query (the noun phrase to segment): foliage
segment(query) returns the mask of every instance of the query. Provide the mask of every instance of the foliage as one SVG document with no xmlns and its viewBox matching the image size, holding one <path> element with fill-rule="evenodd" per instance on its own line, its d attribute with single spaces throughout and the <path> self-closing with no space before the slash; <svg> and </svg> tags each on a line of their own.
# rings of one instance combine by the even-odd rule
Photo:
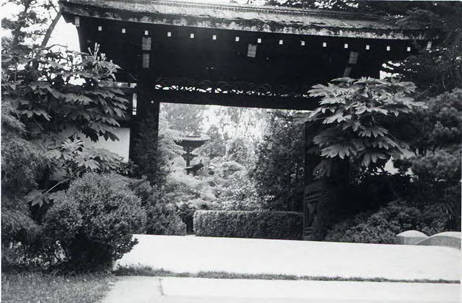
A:
<svg viewBox="0 0 462 303">
<path fill-rule="evenodd" d="M 303 129 L 296 122 L 296 112 L 274 112 L 269 116 L 265 134 L 256 151 L 257 159 L 254 166 L 251 171 L 251 176 L 255 181 L 255 186 L 259 195 L 267 201 L 267 207 L 274 210 L 295 210 L 300 211 L 302 208 L 304 173 L 304 146 Z"/>
<path fill-rule="evenodd" d="M 175 140 L 181 137 L 181 133 L 177 130 L 173 129 L 170 122 L 164 117 L 165 115 L 161 112 L 159 120 L 159 141 L 158 146 L 160 155 L 162 159 L 160 169 L 166 173 L 170 172 L 174 159 L 181 155 L 184 152 L 182 147 L 180 145 L 176 144 Z"/>
<path fill-rule="evenodd" d="M 206 134 L 210 139 L 204 145 L 197 150 L 202 155 L 212 160 L 213 159 L 218 157 L 222 157 L 226 155 L 226 143 L 222 135 L 219 131 L 218 127 L 215 125 L 213 125 L 207 130 Z"/>
<path fill-rule="evenodd" d="M 295 212 L 269 211 L 219 211 L 215 210 L 207 211 L 201 210 L 194 213 L 194 231 L 197 236 L 232 237 L 253 238 L 286 239 L 301 239 L 302 235 L 303 219 L 303 214 Z"/>
<path fill-rule="evenodd" d="M 84 142 L 77 138 L 69 138 L 64 140 L 58 148 L 51 149 L 47 152 L 47 156 L 52 159 L 57 167 L 55 173 L 67 175 L 71 179 L 81 177 L 84 173 L 89 172 L 107 173 L 116 171 L 122 166 L 122 160 L 120 156 L 104 149 L 85 146 Z"/>
<path fill-rule="evenodd" d="M 236 138 L 230 142 L 228 152 L 228 159 L 232 161 L 234 161 L 242 165 L 246 166 L 246 164 L 250 162 L 251 157 L 252 157 L 248 142 L 242 138 Z"/>
<path fill-rule="evenodd" d="M 239 172 L 232 175 L 229 180 L 225 181 L 223 188 L 217 200 L 217 208 L 224 210 L 238 210 L 249 211 L 263 209 L 265 205 L 264 197 L 261 197 L 258 192 L 253 181 L 244 170 L 243 172 Z"/>
<path fill-rule="evenodd" d="M 97 140 L 99 136 L 116 140 L 113 130 L 124 117 L 126 102 L 122 92 L 113 86 L 114 74 L 118 67 L 98 53 L 98 46 L 92 54 L 77 53 L 53 46 L 45 47 L 60 15 L 54 1 L 18 0 L 9 4 L 19 6 L 19 14 L 1 20 L 7 30 L 11 30 L 11 37 L 2 37 L 2 144 L 2 212 L 4 239 L 9 238 L 7 244 L 21 242 L 26 245 L 25 239 L 38 235 L 40 219 L 47 208 L 36 209 L 52 199 L 50 194 L 65 188 L 65 184 L 85 171 L 100 171 L 110 169 L 101 167 L 103 163 L 112 165 L 113 156 L 106 152 L 93 150 L 85 147 L 80 143 L 62 140 L 67 136 L 72 137 L 72 132 L 88 136 L 93 140 Z"/>
<path fill-rule="evenodd" d="M 428 205 L 439 203 L 443 203 L 450 215 L 452 222 L 449 227 L 454 230 L 460 230 L 460 188 L 461 160 L 460 147 L 462 135 L 462 90 L 458 88 L 424 100 L 427 108 L 419 111 L 417 117 L 409 122 L 415 130 L 412 145 L 414 149 L 414 153 L 411 157 L 394 162 L 403 174 L 410 168 L 413 182 L 413 196 L 408 198 L 417 203 Z"/>
<path fill-rule="evenodd" d="M 0 4 L 2 6 L 8 6 L 10 11 L 14 8 L 16 12 L 8 15 L 4 14 L 4 18 L 2 20 L 2 28 L 11 32 L 12 39 L 9 43 L 16 46 L 25 44 L 34 46 L 39 45 L 46 46 L 55 27 L 57 22 L 61 16 L 57 1 L 53 0 L 15 0 Z"/>
<path fill-rule="evenodd" d="M 439 41 L 433 41 L 433 46 L 428 48 L 421 48 L 417 54 L 410 56 L 397 64 L 392 64 L 388 66 L 389 72 L 396 73 L 399 78 L 406 81 L 412 81 L 416 84 L 420 98 L 431 96 L 435 96 L 444 92 L 450 91 L 455 88 L 461 88 L 462 78 L 462 4 L 454 2 L 443 2 L 408 2 L 407 10 L 396 11 L 401 5 L 391 8 L 395 3 L 390 6 L 390 12 L 394 12 L 394 16 L 390 21 L 403 27 L 420 27 L 434 30 L 429 34 L 435 34 L 439 37 Z"/>
<path fill-rule="evenodd" d="M 399 138 L 399 135 L 391 126 L 398 115 L 412 114 L 414 110 L 424 106 L 414 101 L 410 94 L 415 91 L 415 86 L 409 82 L 402 82 L 363 78 L 356 80 L 349 78 L 340 78 L 332 81 L 327 85 L 315 85 L 309 92 L 311 97 L 321 97 L 320 106 L 309 115 L 308 120 L 319 131 L 313 139 L 313 143 L 316 148 L 312 153 L 319 153 L 322 160 L 313 172 L 318 176 L 328 176 L 331 172 L 334 160 L 343 162 L 347 161 L 364 172 L 374 172 L 383 169 L 384 165 L 392 156 L 397 158 L 410 151 L 408 144 Z"/>
<path fill-rule="evenodd" d="M 194 159 L 192 164 L 202 162 L 203 168 L 198 171 L 196 175 L 187 175 L 185 169 L 185 162 L 181 155 L 185 151 L 176 149 L 180 146 L 169 144 L 177 138 L 184 136 L 175 125 L 175 117 L 172 113 L 172 107 L 176 112 L 187 111 L 191 108 L 186 106 L 163 104 L 160 118 L 161 124 L 160 133 L 165 135 L 165 140 L 158 145 L 166 152 L 160 157 L 167 159 L 168 165 L 165 166 L 166 180 L 162 189 L 165 194 L 165 200 L 175 204 L 182 219 L 187 225 L 188 232 L 192 232 L 193 214 L 196 209 L 206 209 L 239 208 L 252 209 L 259 208 L 255 204 L 259 199 L 252 197 L 255 193 L 253 182 L 248 175 L 248 169 L 253 166 L 255 157 L 255 144 L 259 136 L 257 126 L 264 123 L 264 110 L 249 111 L 241 108 L 229 108 L 213 106 L 201 108 L 201 117 L 193 119 L 191 115 L 181 115 L 190 118 L 181 120 L 184 129 L 207 129 L 205 135 L 210 138 L 205 144 L 193 151 L 200 156 Z M 245 201 L 238 200 L 245 196 Z M 263 119 L 253 119 L 259 117 Z"/>
<path fill-rule="evenodd" d="M 348 242 L 369 243 L 384 243 L 391 244 L 395 243 L 396 235 L 401 232 L 408 230 L 418 230 L 430 235 L 447 230 L 448 224 L 448 216 L 440 206 L 435 205 L 421 209 L 413 206 L 409 206 L 409 202 L 405 201 L 394 201 L 374 212 L 362 212 L 353 217 L 340 222 L 333 226 L 328 232 L 325 240 L 330 241 Z"/>
<path fill-rule="evenodd" d="M 37 187 L 37 180 L 40 176 L 41 172 L 47 165 L 47 160 L 43 155 L 44 151 L 32 143 L 18 136 L 2 135 L 2 195 L 9 197 L 21 197 L 31 190 Z"/>
<path fill-rule="evenodd" d="M 158 146 L 158 142 L 160 142 L 158 135 L 158 131 L 155 127 L 158 121 L 154 114 L 149 112 L 138 122 L 136 128 L 140 130 L 135 132 L 136 136 L 134 140 L 134 145 L 131 151 L 131 157 L 136 165 L 136 173 L 135 177 L 146 177 L 152 184 L 161 186 L 165 181 L 166 172 L 161 169 L 165 163 L 166 157 L 162 155 L 161 150 Z"/>
<path fill-rule="evenodd" d="M 169 203 L 159 203 L 154 206 L 147 208 L 147 213 L 148 223 L 146 229 L 146 234 L 167 235 L 186 235 L 187 231 L 187 226 L 178 213 L 176 205 Z"/>
<path fill-rule="evenodd" d="M 25 198 L 27 202 L 30 202 L 32 207 L 37 206 L 41 207 L 51 203 L 56 197 L 61 198 L 62 192 L 69 184 L 73 180 L 88 172 L 106 173 L 113 172 L 123 172 L 123 165 L 121 157 L 104 149 L 86 146 L 79 138 L 67 138 L 57 147 L 48 147 L 44 155 L 48 163 L 48 172 L 52 172 L 45 177 L 46 181 L 42 181 L 42 186 L 47 186 L 47 189 L 36 189 L 29 191 Z"/>
<path fill-rule="evenodd" d="M 66 259 L 74 269 L 92 270 L 108 266 L 114 261 L 130 250 L 136 244 L 131 235 L 144 229 L 146 222 L 146 214 L 141 205 L 141 200 L 128 188 L 126 183 L 116 175 L 88 173 L 73 181 L 61 200 L 56 201 L 46 214 L 44 221 L 44 235 L 51 245 L 58 243 L 62 249 Z"/>
<path fill-rule="evenodd" d="M 97 50 L 92 54 L 84 54 L 50 48 L 44 48 L 10 44 L 8 48 L 2 50 L 2 105 L 3 109 L 2 149 L 9 152 L 3 159 L 2 171 L 3 175 L 2 190 L 4 227 L 8 229 L 7 233 L 21 230 L 22 237 L 10 237 L 11 241 L 20 241 L 24 239 L 25 226 L 34 226 L 34 231 L 47 208 L 37 209 L 50 202 L 59 191 L 65 189 L 69 181 L 88 171 L 107 171 L 119 168 L 120 162 L 115 155 L 105 151 L 85 147 L 80 140 L 64 138 L 84 134 L 96 141 L 100 136 L 107 138 L 118 139 L 113 133 L 114 127 L 118 126 L 118 120 L 123 119 L 126 101 L 121 91 L 113 87 L 114 73 L 118 66 L 106 61 L 104 57 L 99 55 Z"/>
<path fill-rule="evenodd" d="M 421 50 L 417 55 L 409 57 L 399 64 L 391 67 L 391 72 L 397 73 L 401 79 L 414 81 L 417 87 L 417 97 L 426 104 L 427 108 L 419 111 L 418 115 L 406 123 L 413 129 L 411 145 L 415 154 L 408 159 L 398 161 L 395 165 L 400 167 L 402 172 L 410 168 L 413 175 L 414 193 L 410 200 L 425 207 L 431 207 L 435 204 L 442 205 L 445 209 L 444 213 L 449 217 L 451 222 L 447 228 L 454 230 L 460 230 L 460 166 L 461 160 L 460 147 L 462 135 L 462 40 L 462 3 L 437 2 L 431 5 L 422 3 L 416 4 L 420 10 L 415 10 L 403 18 L 404 26 L 408 22 L 430 26 L 436 25 L 439 29 L 440 41 L 434 41 L 432 46 Z"/>
<path fill-rule="evenodd" d="M 186 232 L 190 234 L 194 233 L 193 232 L 193 219 L 194 213 L 196 210 L 198 208 L 188 201 L 189 202 L 180 202 L 176 205 L 178 209 L 178 214 L 183 222 L 186 224 Z"/>
<path fill-rule="evenodd" d="M 47 138 L 51 135 L 59 134 L 65 130 L 73 131 L 77 134 L 82 133 L 95 141 L 100 137 L 113 140 L 117 140 L 113 130 L 125 116 L 127 102 L 122 91 L 114 86 L 114 74 L 118 67 L 111 62 L 105 60 L 104 55 L 98 54 L 98 45 L 92 54 L 78 53 L 66 50 L 61 51 L 50 48 L 33 48 L 25 56 L 19 56 L 15 49 L 7 49 L 2 52 L 2 99 L 10 103 L 17 117 L 24 123 L 29 134 L 34 137 Z"/>
<path fill-rule="evenodd" d="M 167 182 L 165 188 L 163 189 L 165 193 L 165 199 L 170 202 L 179 205 L 182 203 L 187 203 L 196 208 L 202 207 L 201 205 L 210 203 L 217 198 L 217 186 L 221 183 L 217 175 L 210 176 L 206 174 L 201 174 L 197 176 L 187 175 L 184 170 L 184 160 L 180 167 L 176 166 L 174 171 L 168 175 Z"/>
<path fill-rule="evenodd" d="M 187 104 L 161 104 L 161 111 L 164 119 L 170 122 L 169 123 L 171 128 L 179 132 L 184 136 L 189 135 L 199 135 L 201 132 L 201 124 L 203 117 L 204 108 L 202 106 Z"/>
<path fill-rule="evenodd" d="M 442 93 L 434 97 L 427 98 L 422 101 L 425 102 L 426 108 L 420 110 L 413 121 L 414 127 L 418 132 L 413 144 L 418 151 L 423 154 L 427 152 L 442 148 L 449 148 L 454 146 L 460 144 L 462 136 L 462 88 L 458 88 Z"/>
<path fill-rule="evenodd" d="M 148 234 L 171 235 L 186 235 L 186 224 L 184 223 L 179 215 L 175 205 L 166 201 L 164 193 L 157 187 L 151 186 L 149 182 L 145 180 L 136 180 L 131 182 L 129 186 L 133 191 L 141 200 L 141 206 L 146 210 L 147 220 L 146 227 L 144 232 Z"/>
<path fill-rule="evenodd" d="M 2 156 L 1 170 L 2 178 L 1 186 L 2 198 L 1 212 L 2 220 L 2 245 L 6 246 L 9 243 L 14 240 L 24 242 L 31 240 L 39 233 L 39 226 L 32 220 L 29 206 L 24 196 L 29 192 L 37 188 L 39 179 L 48 165 L 47 159 L 43 156 L 44 152 L 38 145 L 24 139 L 24 126 L 13 113 L 13 110 L 8 102 L 2 100 L 2 138 L 1 142 Z"/>
</svg>

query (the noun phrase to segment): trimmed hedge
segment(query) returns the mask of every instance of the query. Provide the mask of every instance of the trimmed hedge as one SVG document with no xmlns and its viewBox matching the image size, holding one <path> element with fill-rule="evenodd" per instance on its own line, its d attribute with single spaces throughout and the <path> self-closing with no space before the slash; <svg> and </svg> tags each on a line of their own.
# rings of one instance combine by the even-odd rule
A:
<svg viewBox="0 0 462 303">
<path fill-rule="evenodd" d="M 199 210 L 194 213 L 194 218 L 193 222 L 195 235 L 200 236 L 230 237 L 253 238 L 280 239 L 302 239 L 303 221 L 303 214 L 297 212 L 275 211 L 232 211 L 210 210 Z"/>
</svg>

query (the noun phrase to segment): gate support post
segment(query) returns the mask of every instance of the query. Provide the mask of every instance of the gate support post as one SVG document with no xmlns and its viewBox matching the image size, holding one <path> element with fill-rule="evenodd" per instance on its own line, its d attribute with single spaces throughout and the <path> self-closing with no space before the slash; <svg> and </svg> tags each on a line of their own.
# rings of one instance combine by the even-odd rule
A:
<svg viewBox="0 0 462 303">
<path fill-rule="evenodd" d="M 136 115 L 131 129 L 130 158 L 136 166 L 136 173 L 139 177 L 145 175 L 152 185 L 159 183 L 159 164 L 160 166 L 158 147 L 159 113 L 161 104 L 154 99 L 153 88 L 149 81 L 141 81 L 137 83 L 137 104 Z"/>
<path fill-rule="evenodd" d="M 308 153 L 309 149 L 312 148 L 313 137 L 319 132 L 319 128 L 310 128 L 309 124 L 305 122 L 304 133 L 305 146 L 304 183 L 303 210 L 304 215 L 303 238 L 305 240 L 317 241 L 324 240 L 325 234 L 331 222 L 332 215 L 336 210 L 338 198 L 337 196 L 338 188 L 335 184 L 331 182 L 330 178 L 324 177 L 317 179 L 313 175 L 316 165 L 321 161 L 320 157 L 313 153 Z"/>
<path fill-rule="evenodd" d="M 319 202 L 314 191 L 312 184 L 314 179 L 313 174 L 314 167 L 313 154 L 309 154 L 308 152 L 312 144 L 314 130 L 310 128 L 308 122 L 305 122 L 303 131 L 304 133 L 304 183 L 303 208 L 303 212 L 304 216 L 303 225 L 303 240 L 314 240 L 313 235 L 313 224 L 314 218 L 316 214 L 316 210 Z"/>
</svg>

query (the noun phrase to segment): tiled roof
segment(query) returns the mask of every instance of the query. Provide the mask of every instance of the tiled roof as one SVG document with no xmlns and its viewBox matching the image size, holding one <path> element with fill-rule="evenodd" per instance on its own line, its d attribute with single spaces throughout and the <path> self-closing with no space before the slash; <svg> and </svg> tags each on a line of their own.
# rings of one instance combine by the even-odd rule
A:
<svg viewBox="0 0 462 303">
<path fill-rule="evenodd" d="M 393 24 L 383 22 L 377 16 L 326 10 L 311 10 L 263 6 L 241 5 L 207 0 L 203 1 L 151 0 L 61 0 L 61 7 L 65 16 L 75 15 L 134 22 L 182 26 L 272 33 L 306 35 L 332 36 L 356 38 L 397 39 L 426 39 L 424 31 L 414 28 L 402 29 Z"/>
</svg>

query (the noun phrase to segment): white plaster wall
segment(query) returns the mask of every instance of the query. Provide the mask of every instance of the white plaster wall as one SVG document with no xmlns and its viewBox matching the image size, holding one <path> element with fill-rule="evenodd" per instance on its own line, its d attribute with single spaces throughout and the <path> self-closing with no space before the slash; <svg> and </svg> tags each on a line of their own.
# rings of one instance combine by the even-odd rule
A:
<svg viewBox="0 0 462 303">
<path fill-rule="evenodd" d="M 93 146 L 97 148 L 103 148 L 117 154 L 122 157 L 124 162 L 128 162 L 129 156 L 130 128 L 117 128 L 113 132 L 119 139 L 118 141 L 106 140 L 104 138 L 100 138 L 97 143 L 90 140 L 90 139 L 83 136 L 82 141 L 89 146 Z"/>
</svg>

